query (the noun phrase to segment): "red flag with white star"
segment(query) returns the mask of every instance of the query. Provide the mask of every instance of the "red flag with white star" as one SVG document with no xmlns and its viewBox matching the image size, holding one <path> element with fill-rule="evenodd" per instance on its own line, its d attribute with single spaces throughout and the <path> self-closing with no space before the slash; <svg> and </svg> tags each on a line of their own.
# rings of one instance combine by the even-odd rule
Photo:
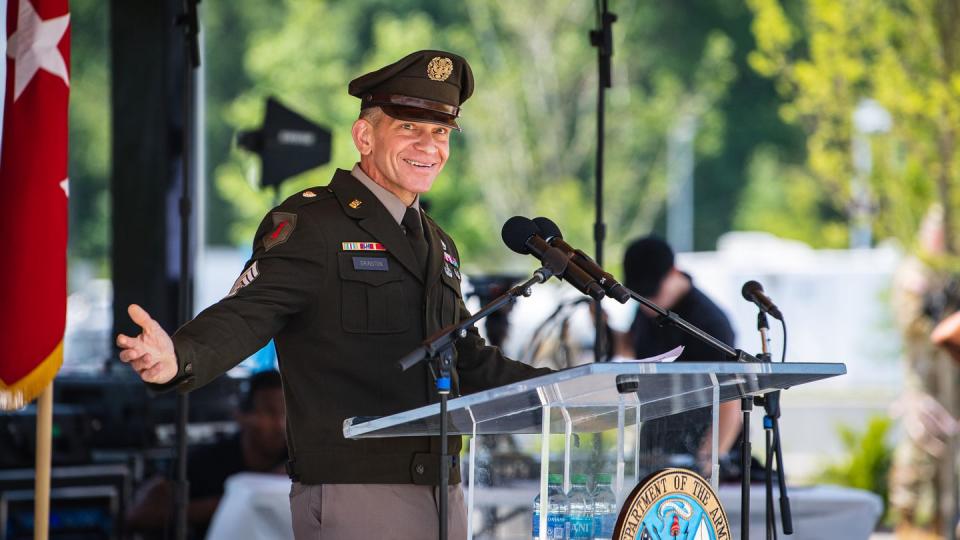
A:
<svg viewBox="0 0 960 540">
<path fill-rule="evenodd" d="M 0 69 L 0 80 L 3 84 L 2 96 L 0 144 L 0 236 L 5 244 L 0 268 L 0 409 L 19 408 L 35 399 L 53 379 L 62 363 L 66 316 L 67 180 L 67 120 L 69 88 L 69 17 L 67 0 L 0 0 L 0 22 L 0 50 L 6 66 Z"/>
</svg>

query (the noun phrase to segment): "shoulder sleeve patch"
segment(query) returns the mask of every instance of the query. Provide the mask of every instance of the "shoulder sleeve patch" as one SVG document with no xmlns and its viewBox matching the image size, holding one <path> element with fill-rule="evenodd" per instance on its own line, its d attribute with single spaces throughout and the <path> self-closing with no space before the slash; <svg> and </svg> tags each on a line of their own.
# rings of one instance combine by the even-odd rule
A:
<svg viewBox="0 0 960 540">
<path fill-rule="evenodd" d="M 271 216 L 273 223 L 273 229 L 263 236 L 262 241 L 265 251 L 267 251 L 276 246 L 282 244 L 288 240 L 296 226 L 297 220 L 297 215 L 293 213 L 283 212 L 272 212 Z"/>
</svg>

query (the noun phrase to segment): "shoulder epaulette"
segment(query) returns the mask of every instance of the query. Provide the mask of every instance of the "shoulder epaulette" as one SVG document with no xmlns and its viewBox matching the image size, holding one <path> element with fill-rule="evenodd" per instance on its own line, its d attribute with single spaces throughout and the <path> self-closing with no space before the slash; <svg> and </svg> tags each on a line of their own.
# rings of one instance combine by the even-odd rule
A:
<svg viewBox="0 0 960 540">
<path fill-rule="evenodd" d="M 333 197 L 333 193 L 328 186 L 318 186 L 306 189 L 290 196 L 277 207 L 279 209 L 295 209 L 306 205 Z"/>
</svg>

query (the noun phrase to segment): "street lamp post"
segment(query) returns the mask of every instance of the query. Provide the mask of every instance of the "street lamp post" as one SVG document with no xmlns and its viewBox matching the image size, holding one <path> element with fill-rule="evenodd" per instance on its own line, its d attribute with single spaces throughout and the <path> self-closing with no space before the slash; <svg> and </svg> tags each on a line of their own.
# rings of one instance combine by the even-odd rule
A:
<svg viewBox="0 0 960 540">
<path fill-rule="evenodd" d="M 873 199 L 869 184 L 873 160 L 870 139 L 870 135 L 889 132 L 892 126 L 892 118 L 888 111 L 876 100 L 864 98 L 860 100 L 852 115 L 854 131 L 852 139 L 852 155 L 854 174 L 851 186 L 851 199 L 850 248 L 869 248 L 872 243 L 872 225 Z"/>
</svg>

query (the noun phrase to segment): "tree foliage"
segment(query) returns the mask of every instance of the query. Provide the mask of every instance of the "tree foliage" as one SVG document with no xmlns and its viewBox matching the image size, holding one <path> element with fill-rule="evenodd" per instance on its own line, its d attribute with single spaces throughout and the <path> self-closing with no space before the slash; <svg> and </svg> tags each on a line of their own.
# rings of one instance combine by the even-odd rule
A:
<svg viewBox="0 0 960 540">
<path fill-rule="evenodd" d="M 877 238 L 893 237 L 912 248 L 920 222 L 932 203 L 941 203 L 945 211 L 948 251 L 956 254 L 955 219 L 950 209 L 958 203 L 958 132 L 960 117 L 960 0 L 806 0 L 802 3 L 773 0 L 747 0 L 755 15 L 753 27 L 758 48 L 750 57 L 751 65 L 760 73 L 774 79 L 786 102 L 781 111 L 784 118 L 803 127 L 807 133 L 807 170 L 817 184 L 831 209 L 849 215 L 855 206 L 851 180 L 855 174 L 851 157 L 854 130 L 852 114 L 862 99 L 875 99 L 893 116 L 892 130 L 870 136 L 874 159 L 871 177 L 873 228 Z M 771 213 L 760 219 L 775 221 L 781 216 Z"/>
<path fill-rule="evenodd" d="M 100 265 L 93 270 L 99 273 L 106 272 L 109 238 L 108 228 L 110 203 L 108 178 L 110 149 L 109 112 L 110 105 L 108 47 L 107 4 L 91 0 L 73 0 L 71 4 L 71 50 L 69 125 L 70 231 L 69 253 L 71 260 L 84 259 L 97 261 Z"/>
<path fill-rule="evenodd" d="M 457 239 L 468 262 L 489 268 L 502 263 L 507 255 L 497 241 L 499 225 L 513 214 L 548 215 L 562 224 L 569 240 L 588 247 L 592 242 L 596 91 L 596 50 L 588 44 L 587 31 L 595 26 L 594 5 L 580 1 L 538 3 L 472 0 L 440 8 L 429 2 L 407 2 L 389 7 L 373 0 L 344 3 L 290 0 L 274 5 L 274 24 L 253 28 L 242 66 L 251 85 L 223 108 L 222 121 L 238 130 L 259 124 L 264 98 L 271 93 L 335 132 L 332 163 L 284 183 L 281 196 L 328 181 L 334 166 L 349 167 L 356 158 L 348 133 L 359 107 L 356 99 L 345 94 L 346 81 L 422 47 L 458 51 L 470 60 L 478 82 L 476 93 L 464 106 L 462 135 L 455 137 L 450 161 L 428 198 L 434 203 L 431 212 Z M 664 62 L 666 47 L 658 44 L 652 28 L 661 15 L 655 7 L 625 3 L 617 9 L 620 20 L 615 24 L 614 87 L 608 94 L 605 205 L 613 255 L 617 256 L 618 241 L 650 231 L 664 201 L 665 134 L 681 112 L 699 116 L 702 128 L 696 143 L 699 157 L 722 152 L 725 118 L 715 105 L 724 98 L 736 73 L 731 39 L 721 31 L 708 32 L 691 64 Z M 234 242 L 247 243 L 259 218 L 272 202 L 273 194 L 260 192 L 251 180 L 256 177 L 256 162 L 236 152 L 216 168 L 215 177 L 220 195 L 231 202 L 237 217 L 228 237 Z"/>
<path fill-rule="evenodd" d="M 282 0 L 275 2 L 209 0 L 201 3 L 206 113 L 207 243 L 247 246 L 259 218 L 279 199 L 305 187 L 327 183 L 335 166 L 349 167 L 356 158 L 348 130 L 359 104 L 345 92 L 348 80 L 419 48 L 444 48 L 466 55 L 477 73 L 477 92 L 464 108 L 464 132 L 454 137 L 451 161 L 429 195 L 433 215 L 457 238 L 469 267 L 488 269 L 522 261 L 509 255 L 498 242 L 499 225 L 512 214 L 547 215 L 562 225 L 569 240 L 592 247 L 597 54 L 586 34 L 597 26 L 594 2 L 583 0 L 541 2 L 408 0 Z M 666 134 L 683 114 L 697 117 L 695 246 L 709 250 L 718 236 L 730 228 L 750 156 L 761 140 L 790 160 L 793 135 L 776 115 L 776 95 L 770 82 L 746 68 L 747 53 L 754 48 L 750 11 L 737 0 L 693 0 L 683 3 L 610 2 L 619 19 L 614 25 L 613 88 L 608 91 L 605 201 L 608 265 L 616 267 L 622 242 L 661 226 L 665 198 Z M 71 256 L 98 261 L 105 274 L 109 252 L 109 64 L 107 4 L 88 0 L 74 0 L 71 117 Z M 272 95 L 335 132 L 332 164 L 287 181 L 278 195 L 258 188 L 258 160 L 234 147 L 235 132 L 260 126 L 265 98 Z"/>
</svg>

